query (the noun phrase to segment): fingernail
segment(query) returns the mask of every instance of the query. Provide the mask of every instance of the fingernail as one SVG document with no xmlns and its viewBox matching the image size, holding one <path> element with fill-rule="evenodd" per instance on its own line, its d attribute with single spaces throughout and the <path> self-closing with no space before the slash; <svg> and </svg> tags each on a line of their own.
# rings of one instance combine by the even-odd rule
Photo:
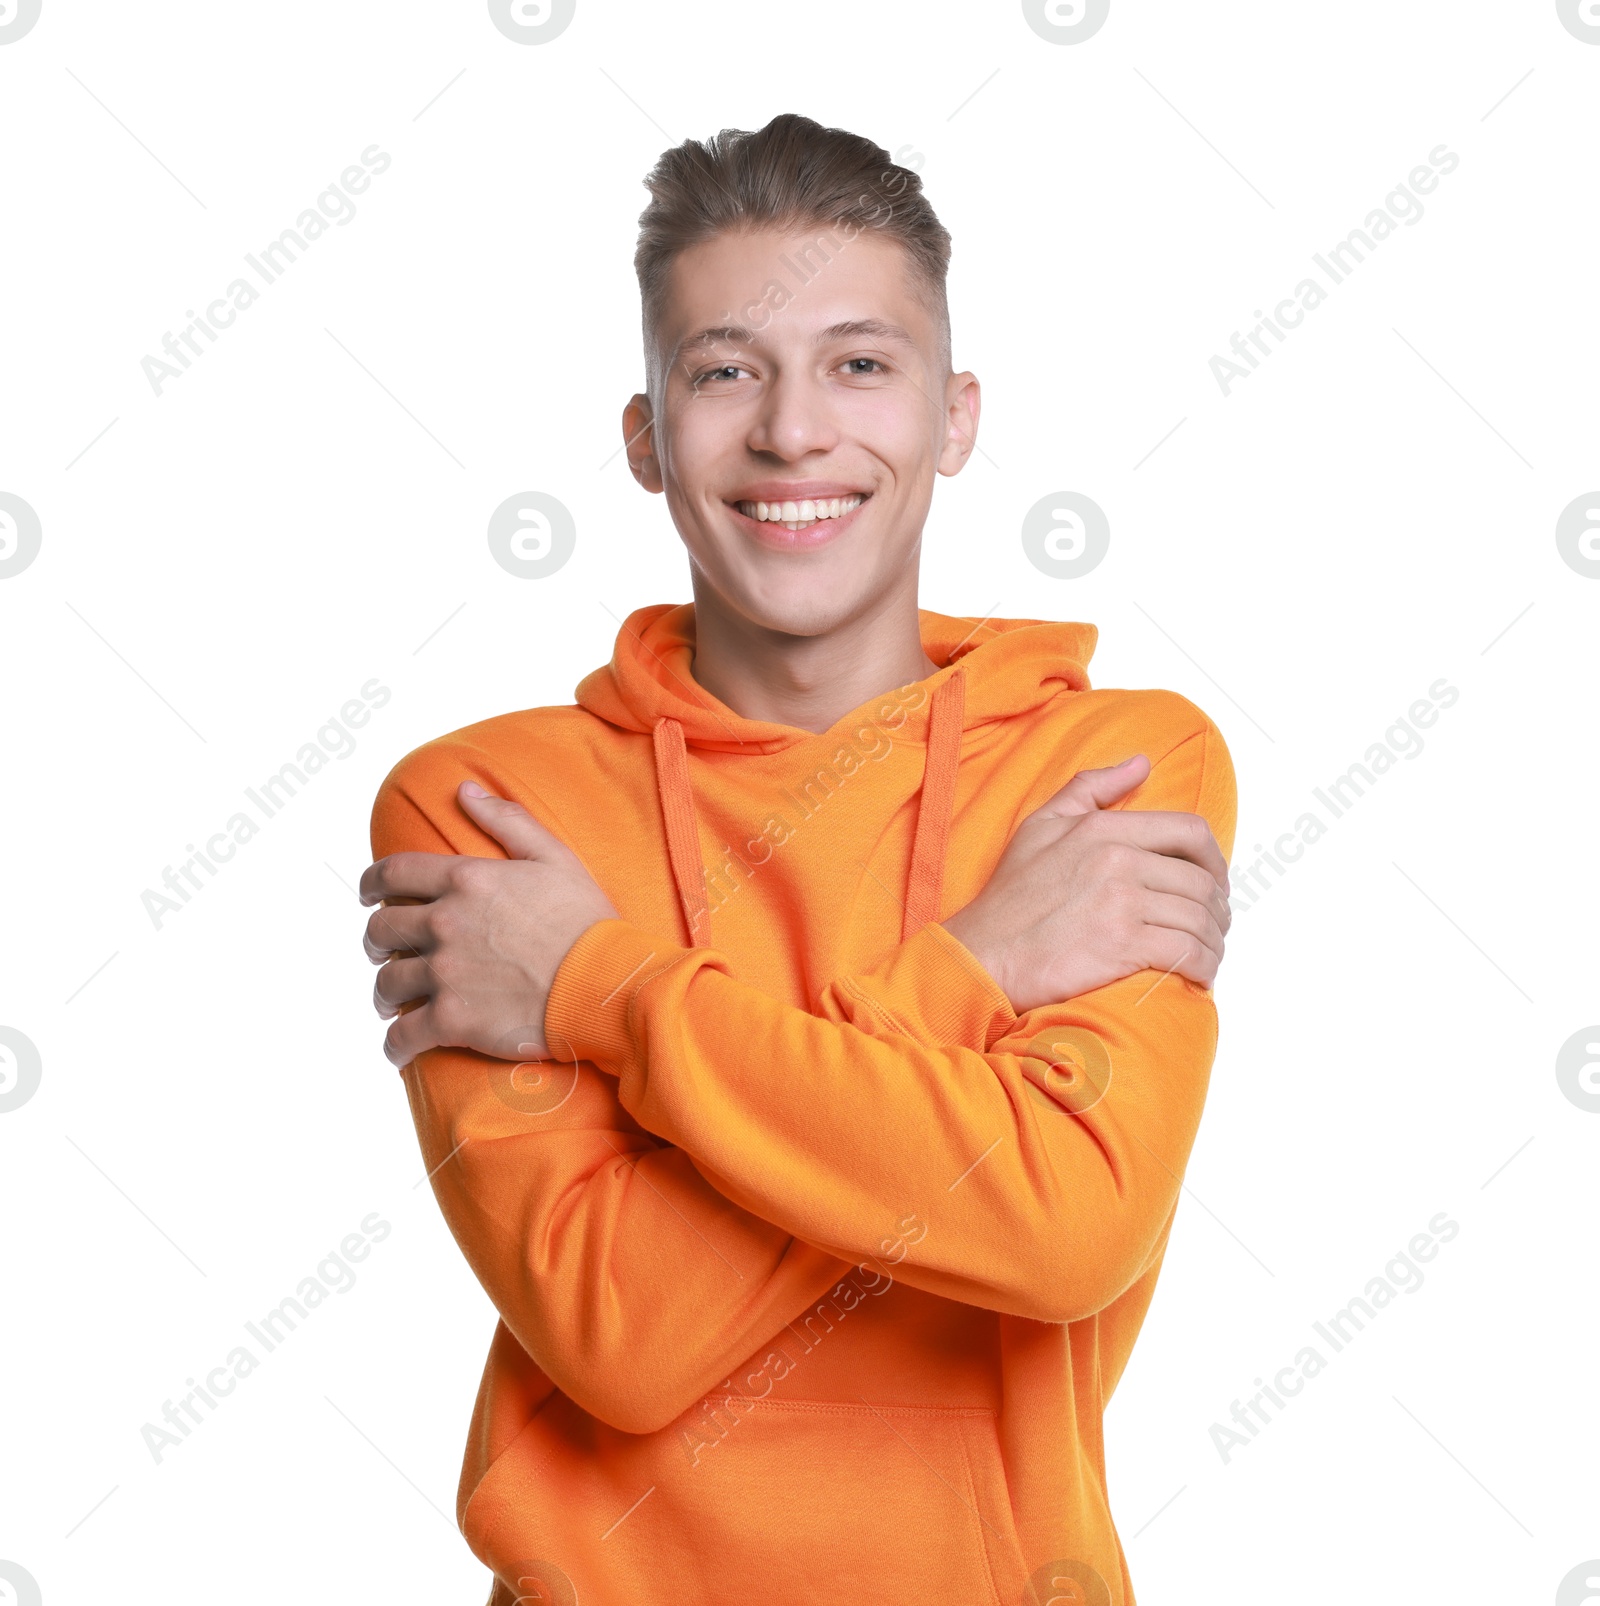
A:
<svg viewBox="0 0 1600 1606">
<path fill-rule="evenodd" d="M 481 798 L 490 795 L 475 781 L 469 780 L 464 783 L 463 789 L 467 795 L 476 798 Z"/>
</svg>

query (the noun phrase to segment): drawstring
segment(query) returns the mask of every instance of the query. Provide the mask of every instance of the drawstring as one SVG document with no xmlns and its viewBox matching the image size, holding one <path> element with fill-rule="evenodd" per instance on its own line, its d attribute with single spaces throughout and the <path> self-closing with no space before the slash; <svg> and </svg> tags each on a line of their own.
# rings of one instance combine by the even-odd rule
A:
<svg viewBox="0 0 1600 1606">
<path fill-rule="evenodd" d="M 965 674 L 959 669 L 937 687 L 931 701 L 923 777 L 909 869 L 901 935 L 904 941 L 938 916 L 963 731 Z M 669 862 L 693 947 L 710 945 L 710 911 L 682 724 L 669 716 L 660 716 L 652 727 L 658 795 L 666 834 Z"/>
<path fill-rule="evenodd" d="M 655 724 L 653 734 L 658 795 L 665 828 L 670 866 L 683 908 L 692 947 L 710 945 L 709 909 L 697 822 L 688 772 L 686 749 L 681 722 L 664 715 Z"/>
<path fill-rule="evenodd" d="M 963 725 L 965 672 L 957 670 L 932 694 L 924 771 L 908 879 L 901 936 L 905 941 L 938 916 Z"/>
</svg>

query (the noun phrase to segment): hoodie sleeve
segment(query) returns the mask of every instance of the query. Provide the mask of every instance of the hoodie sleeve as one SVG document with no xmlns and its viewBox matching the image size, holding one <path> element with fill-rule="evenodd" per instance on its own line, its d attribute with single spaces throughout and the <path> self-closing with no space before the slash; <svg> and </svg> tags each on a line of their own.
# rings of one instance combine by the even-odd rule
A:
<svg viewBox="0 0 1600 1606">
<path fill-rule="evenodd" d="M 894 1278 L 879 1265 L 853 1266 L 734 1205 L 701 1174 L 682 1150 L 661 1145 L 621 1109 L 616 1082 L 588 1065 L 539 1064 L 534 1073 L 465 1049 L 441 1048 L 423 1053 L 401 1071 L 429 1179 L 451 1233 L 514 1338 L 553 1383 L 588 1413 L 628 1433 L 648 1433 L 669 1424 L 826 1294 L 851 1299 L 885 1291 Z M 381 788 L 371 821 L 374 856 L 411 851 L 505 855 L 453 805 L 456 772 L 426 759 L 402 762 Z M 494 780 L 492 769 L 476 755 L 474 772 Z"/>
<path fill-rule="evenodd" d="M 899 1279 L 934 1294 L 1041 1321 L 1071 1321 L 1103 1309 L 1129 1287 L 1157 1255 L 1198 1126 L 1218 1036 L 1212 993 L 1173 974 L 1143 971 L 1073 999 L 1017 1015 L 995 982 L 943 926 L 931 921 L 873 970 L 830 982 L 812 1014 L 736 980 L 716 948 L 683 949 L 619 919 L 593 925 L 562 961 L 546 1012 L 549 1040 L 617 1076 L 621 1104 L 641 1125 L 687 1152 L 701 1172 L 736 1205 L 847 1261 L 879 1250 L 912 1218 L 923 1228 L 895 1267 Z M 1220 733 L 1209 723 L 1166 755 L 1128 802 L 1203 814 L 1228 857 L 1234 834 L 1235 775 Z"/>
</svg>

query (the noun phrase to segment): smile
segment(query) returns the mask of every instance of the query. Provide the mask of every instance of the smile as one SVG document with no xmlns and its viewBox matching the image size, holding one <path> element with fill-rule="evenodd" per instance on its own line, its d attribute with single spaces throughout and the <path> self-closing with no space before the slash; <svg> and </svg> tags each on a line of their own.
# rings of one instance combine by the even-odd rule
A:
<svg viewBox="0 0 1600 1606">
<path fill-rule="evenodd" d="M 861 493 L 828 499 L 773 502 L 759 501 L 739 501 L 735 505 L 742 514 L 756 521 L 781 523 L 791 531 L 806 529 L 821 521 L 840 518 L 859 507 L 865 499 Z"/>
</svg>

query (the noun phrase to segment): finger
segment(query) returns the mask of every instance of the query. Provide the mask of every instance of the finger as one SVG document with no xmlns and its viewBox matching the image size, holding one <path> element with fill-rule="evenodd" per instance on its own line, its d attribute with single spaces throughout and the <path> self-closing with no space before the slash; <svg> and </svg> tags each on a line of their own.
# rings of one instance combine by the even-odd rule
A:
<svg viewBox="0 0 1600 1606">
<path fill-rule="evenodd" d="M 412 905 L 388 905 L 378 908 L 369 918 L 363 936 L 364 951 L 374 964 L 380 964 L 396 953 L 414 953 L 423 951 L 430 941 L 427 925 L 430 916 L 428 903 Z"/>
<path fill-rule="evenodd" d="M 404 1068 L 423 1052 L 440 1045 L 431 1005 L 426 1004 L 403 1012 L 386 1033 L 384 1047 L 385 1056 L 397 1067 Z"/>
<path fill-rule="evenodd" d="M 367 906 L 393 897 L 408 897 L 426 900 L 442 896 L 449 888 L 450 868 L 459 856 L 412 851 L 390 855 L 370 865 L 361 878 L 358 889 L 361 902 Z"/>
<path fill-rule="evenodd" d="M 1188 932 L 1152 926 L 1147 931 L 1149 943 L 1147 968 L 1156 969 L 1165 974 L 1176 974 L 1204 988 L 1213 988 L 1221 956 Z"/>
<path fill-rule="evenodd" d="M 1232 907 L 1211 874 L 1191 862 L 1160 853 L 1141 853 L 1136 873 L 1140 885 L 1150 890 L 1186 898 L 1209 910 L 1224 934 L 1231 928 Z"/>
<path fill-rule="evenodd" d="M 437 989 L 437 983 L 430 971 L 426 960 L 419 957 L 391 959 L 381 967 L 375 980 L 373 992 L 373 1006 L 381 1018 L 389 1019 L 400 1013 L 403 1005 L 417 1001 L 428 1002 Z"/>
<path fill-rule="evenodd" d="M 1087 813 L 1107 806 L 1130 792 L 1149 775 L 1149 761 L 1145 755 L 1137 754 L 1115 766 L 1082 770 L 1034 813 L 1042 815 L 1070 816 Z"/>
<path fill-rule="evenodd" d="M 1219 963 L 1224 953 L 1224 935 L 1219 924 L 1207 908 L 1191 899 L 1163 893 L 1146 893 L 1139 910 L 1149 930 L 1162 933 L 1175 932 L 1202 944 Z"/>
<path fill-rule="evenodd" d="M 1122 842 L 1192 862 L 1208 872 L 1225 894 L 1229 891 L 1228 868 L 1209 826 L 1202 816 L 1180 811 L 1111 809 L 1093 814 L 1074 822 L 1073 829 L 1100 833 L 1105 840 Z"/>
<path fill-rule="evenodd" d="M 487 793 L 477 781 L 467 780 L 458 787 L 458 798 L 462 807 L 480 828 L 496 839 L 512 858 L 533 859 L 552 856 L 563 846 L 558 838 L 541 824 L 519 803 Z"/>
</svg>

